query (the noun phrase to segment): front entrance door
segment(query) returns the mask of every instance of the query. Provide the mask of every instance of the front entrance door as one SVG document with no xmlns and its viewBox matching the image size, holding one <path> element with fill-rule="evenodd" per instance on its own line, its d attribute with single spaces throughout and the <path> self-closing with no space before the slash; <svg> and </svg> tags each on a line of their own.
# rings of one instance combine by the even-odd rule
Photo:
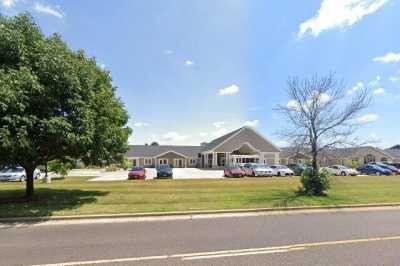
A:
<svg viewBox="0 0 400 266">
<path fill-rule="evenodd" d="M 183 159 L 174 159 L 174 167 L 178 168 L 182 168 L 184 167 L 183 163 Z"/>
</svg>

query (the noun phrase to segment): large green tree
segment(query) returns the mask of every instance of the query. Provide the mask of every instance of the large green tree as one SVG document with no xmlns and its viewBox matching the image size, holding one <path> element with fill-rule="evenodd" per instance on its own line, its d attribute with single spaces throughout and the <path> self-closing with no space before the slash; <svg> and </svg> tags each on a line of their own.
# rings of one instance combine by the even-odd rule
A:
<svg viewBox="0 0 400 266">
<path fill-rule="evenodd" d="M 67 157 L 82 158 L 89 162 L 96 164 L 100 162 L 118 160 L 127 149 L 127 142 L 131 129 L 127 127 L 128 115 L 120 99 L 116 97 L 110 74 L 97 65 L 95 59 L 87 57 L 82 50 L 76 51 L 71 50 L 66 43 L 62 41 L 59 35 L 45 36 L 29 14 L 24 14 L 13 17 L 5 17 L 0 15 L 0 163 L 18 164 L 24 167 L 27 174 L 26 193 L 29 198 L 34 192 L 33 172 L 36 167 L 48 161 Z"/>
</svg>

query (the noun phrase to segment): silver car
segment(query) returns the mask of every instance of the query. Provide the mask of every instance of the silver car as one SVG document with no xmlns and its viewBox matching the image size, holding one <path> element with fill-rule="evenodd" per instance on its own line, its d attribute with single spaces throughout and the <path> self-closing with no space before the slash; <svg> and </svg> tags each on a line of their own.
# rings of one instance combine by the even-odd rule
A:
<svg viewBox="0 0 400 266">
<path fill-rule="evenodd" d="M 1 170 L 0 171 L 0 181 L 17 181 L 22 182 L 26 180 L 26 173 L 24 168 L 22 167 L 13 167 L 15 168 L 9 167 L 7 167 Z M 40 171 L 37 169 L 35 169 L 33 175 L 35 179 L 41 178 L 40 177 Z"/>
<path fill-rule="evenodd" d="M 247 176 L 256 176 L 254 177 L 261 176 L 273 176 L 273 171 L 271 168 L 264 164 L 256 163 L 252 163 L 250 164 L 246 164 L 243 166 L 243 170 L 244 170 Z"/>
</svg>

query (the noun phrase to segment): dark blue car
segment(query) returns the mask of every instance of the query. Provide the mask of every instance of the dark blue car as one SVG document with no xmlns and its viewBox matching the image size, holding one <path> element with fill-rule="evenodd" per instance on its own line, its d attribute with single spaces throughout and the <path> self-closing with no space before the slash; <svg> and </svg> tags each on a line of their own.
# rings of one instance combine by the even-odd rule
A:
<svg viewBox="0 0 400 266">
<path fill-rule="evenodd" d="M 391 170 L 385 169 L 376 165 L 367 164 L 357 169 L 359 172 L 363 174 L 374 175 L 380 176 L 381 175 L 391 175 L 393 174 Z"/>
<path fill-rule="evenodd" d="M 173 178 L 173 173 L 172 168 L 168 165 L 166 164 L 162 164 L 158 166 L 156 170 L 157 170 L 157 176 L 154 178 L 160 179 L 164 179 Z"/>
</svg>

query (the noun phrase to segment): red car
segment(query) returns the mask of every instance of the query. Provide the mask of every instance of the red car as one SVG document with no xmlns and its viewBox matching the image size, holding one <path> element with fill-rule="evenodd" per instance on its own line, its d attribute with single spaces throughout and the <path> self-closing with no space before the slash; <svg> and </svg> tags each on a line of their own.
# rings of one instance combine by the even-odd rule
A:
<svg viewBox="0 0 400 266">
<path fill-rule="evenodd" d="M 245 175 L 245 171 L 243 170 L 238 166 L 229 166 L 224 169 L 224 176 L 227 177 L 244 177 Z"/>
<path fill-rule="evenodd" d="M 135 167 L 131 169 L 128 174 L 128 180 L 137 179 L 145 179 L 146 177 L 146 175 L 145 168 L 141 167 Z"/>
</svg>

